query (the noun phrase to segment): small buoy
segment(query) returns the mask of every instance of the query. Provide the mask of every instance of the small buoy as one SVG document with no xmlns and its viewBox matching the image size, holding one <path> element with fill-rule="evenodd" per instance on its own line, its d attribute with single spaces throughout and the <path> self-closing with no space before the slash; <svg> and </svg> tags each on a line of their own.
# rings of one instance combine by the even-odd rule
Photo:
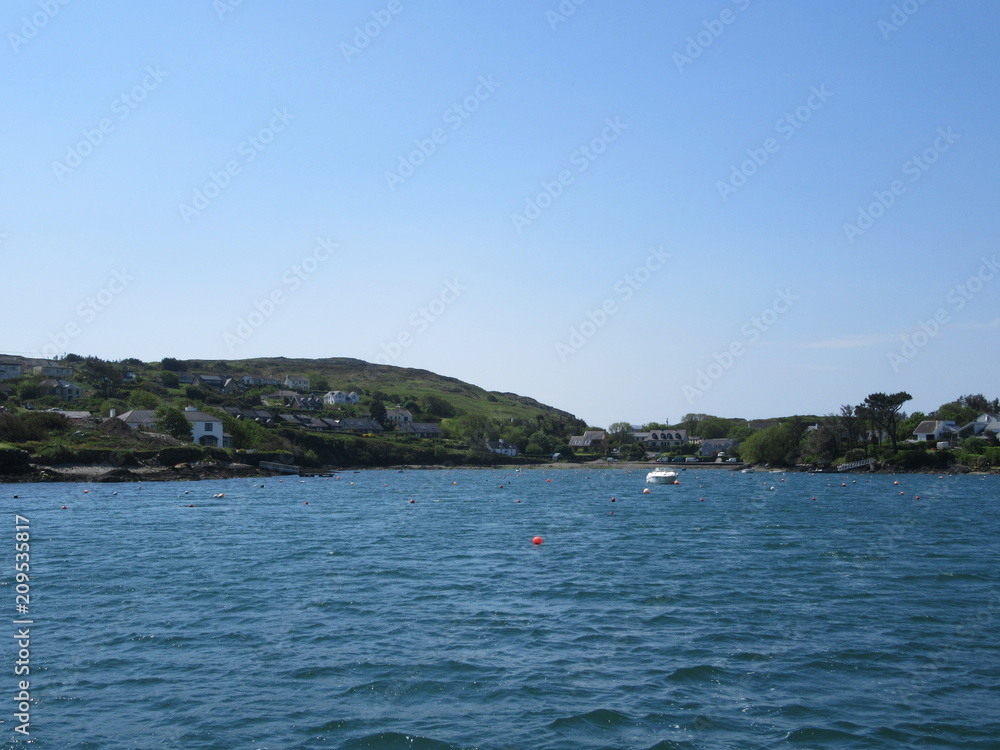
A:
<svg viewBox="0 0 1000 750">
<path fill-rule="evenodd" d="M 648 488 L 644 488 L 643 490 L 643 494 L 651 494 L 651 490 Z"/>
<path fill-rule="evenodd" d="M 457 481 L 453 481 L 453 486 L 456 485 L 457 485 Z"/>
<path fill-rule="evenodd" d="M 186 507 L 192 508 L 195 506 L 192 504 L 191 504 Z"/>
<path fill-rule="evenodd" d="M 350 486 L 354 486 L 354 482 L 350 482 Z"/>
<path fill-rule="evenodd" d="M 521 503 L 521 500 L 519 499 L 515 502 L 517 503 Z"/>
<path fill-rule="evenodd" d="M 919 494 L 918 496 L 915 496 L 916 501 L 917 500 L 921 499 L 920 498 Z"/>
<path fill-rule="evenodd" d="M 84 490 L 84 494 L 89 494 L 89 490 Z"/>
<path fill-rule="evenodd" d="M 614 515 L 615 513 L 614 511 L 610 511 L 609 514 L 610 515 Z"/>
<path fill-rule="evenodd" d="M 900 491 L 899 495 L 903 495 L 906 494 L 902 491 Z"/>
<path fill-rule="evenodd" d="M 812 497 L 811 499 L 812 501 L 816 501 L 816 497 Z"/>
<path fill-rule="evenodd" d="M 616 502 L 616 497 L 612 497 L 611 500 L 611 502 Z"/>
<path fill-rule="evenodd" d="M 60 508 L 62 509 L 67 509 L 67 505 L 66 507 L 65 505 Z"/>
<path fill-rule="evenodd" d="M 841 485 L 842 487 L 846 487 L 847 486 L 846 483 L 842 483 Z"/>
<path fill-rule="evenodd" d="M 411 504 L 415 504 L 415 500 L 414 499 L 410 499 L 409 502 Z"/>
<path fill-rule="evenodd" d="M 551 482 L 553 480 L 549 479 L 546 479 L 547 482 Z"/>
<path fill-rule="evenodd" d="M 14 496 L 13 494 L 13 499 L 19 499 L 19 495 L 15 494 Z"/>
<path fill-rule="evenodd" d="M 699 502 L 704 502 L 704 498 L 699 498 Z"/>
<path fill-rule="evenodd" d="M 542 544 L 543 540 L 541 536 L 535 536 L 532 540 L 532 544 L 537 545 L 538 545 Z"/>
<path fill-rule="evenodd" d="M 673 484 L 676 485 L 680 485 L 680 482 L 676 480 L 675 480 Z"/>
<path fill-rule="evenodd" d="M 308 505 L 309 503 L 310 502 L 306 501 L 305 500 L 304 505 Z"/>
<path fill-rule="evenodd" d="M 894 481 L 893 483 L 894 485 L 898 485 L 899 483 L 898 481 Z"/>
</svg>

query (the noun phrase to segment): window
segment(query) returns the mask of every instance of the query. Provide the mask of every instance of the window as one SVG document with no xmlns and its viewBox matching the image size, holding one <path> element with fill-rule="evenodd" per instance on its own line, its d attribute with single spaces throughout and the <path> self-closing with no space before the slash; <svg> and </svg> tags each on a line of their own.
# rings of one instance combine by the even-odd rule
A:
<svg viewBox="0 0 1000 750">
<path fill-rule="evenodd" d="M 208 422 L 206 423 L 205 424 L 205 430 L 206 432 L 213 431 L 213 423 L 209 422 Z"/>
</svg>

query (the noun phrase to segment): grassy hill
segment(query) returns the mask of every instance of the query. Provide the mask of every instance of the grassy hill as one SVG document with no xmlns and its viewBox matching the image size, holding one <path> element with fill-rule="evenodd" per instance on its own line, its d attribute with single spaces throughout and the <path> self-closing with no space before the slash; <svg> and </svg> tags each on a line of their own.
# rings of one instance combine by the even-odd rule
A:
<svg viewBox="0 0 1000 750">
<path fill-rule="evenodd" d="M 355 391 L 365 397 L 381 392 L 387 404 L 403 403 L 410 399 L 420 402 L 427 396 L 435 396 L 451 403 L 456 415 L 471 414 L 496 419 L 516 419 L 531 420 L 543 414 L 576 421 L 572 414 L 541 403 L 532 398 L 511 393 L 492 392 L 452 377 L 440 375 L 427 370 L 375 364 L 351 358 L 303 359 L 274 357 L 225 361 L 211 360 L 186 360 L 190 372 L 224 374 L 239 377 L 246 374 L 283 380 L 286 375 L 298 375 L 311 377 L 310 390 L 332 390 Z M 316 374 L 326 380 L 326 388 L 317 388 Z"/>
</svg>

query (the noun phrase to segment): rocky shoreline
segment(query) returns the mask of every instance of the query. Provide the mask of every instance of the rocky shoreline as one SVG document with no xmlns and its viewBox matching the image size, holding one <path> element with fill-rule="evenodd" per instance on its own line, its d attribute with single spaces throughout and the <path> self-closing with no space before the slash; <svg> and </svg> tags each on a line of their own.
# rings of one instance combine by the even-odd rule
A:
<svg viewBox="0 0 1000 750">
<path fill-rule="evenodd" d="M 197 463 L 183 463 L 172 466 L 140 466 L 124 467 L 120 465 L 104 464 L 40 465 L 31 463 L 23 472 L 0 474 L 0 484 L 13 484 L 55 482 L 92 482 L 96 483 L 127 482 L 194 481 L 275 476 L 275 473 L 248 464 L 206 461 Z M 458 466 L 438 465 L 406 465 L 379 467 L 339 467 L 335 469 L 302 469 L 302 476 L 366 470 L 401 470 L 405 471 L 486 469 L 512 471 L 528 471 L 564 469 L 586 470 L 603 469 L 635 471 L 646 471 L 658 466 L 672 466 L 645 462 L 610 462 L 596 461 L 584 463 L 549 463 L 529 465 Z M 929 469 L 907 470 L 886 466 L 875 469 L 868 468 L 844 474 L 982 474 L 998 474 L 1000 471 L 975 472 L 965 466 L 955 465 L 944 471 Z M 741 471 L 745 465 L 706 463 L 683 466 L 677 465 L 672 468 L 688 471 L 717 470 Z M 840 474 L 834 470 L 825 471 L 803 466 L 780 469 L 748 467 L 759 473 L 779 472 Z"/>
</svg>

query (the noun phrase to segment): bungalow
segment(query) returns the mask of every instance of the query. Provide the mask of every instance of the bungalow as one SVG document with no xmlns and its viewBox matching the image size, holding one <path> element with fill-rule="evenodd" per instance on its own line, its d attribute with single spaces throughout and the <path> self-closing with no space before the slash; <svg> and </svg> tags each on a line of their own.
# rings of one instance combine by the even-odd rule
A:
<svg viewBox="0 0 1000 750">
<path fill-rule="evenodd" d="M 22 375 L 22 366 L 21 361 L 14 358 L 5 356 L 0 358 L 0 381 L 17 378 Z"/>
<path fill-rule="evenodd" d="M 309 390 L 309 380 L 307 377 L 299 376 L 287 375 L 283 383 L 287 388 L 298 390 Z"/>
<path fill-rule="evenodd" d="M 193 386 L 203 385 L 219 390 L 221 390 L 225 382 L 226 378 L 222 376 L 210 374 L 195 374 L 193 378 Z"/>
<path fill-rule="evenodd" d="M 497 441 L 487 441 L 486 445 L 488 450 L 494 453 L 511 457 L 516 457 L 519 452 L 517 446 L 508 443 L 502 439 Z"/>
<path fill-rule="evenodd" d="M 360 433 L 374 433 L 376 434 L 384 432 L 384 428 L 377 422 L 370 418 L 345 418 L 340 420 L 341 427 L 346 431 Z"/>
<path fill-rule="evenodd" d="M 590 431 L 585 431 L 583 435 L 579 436 L 571 436 L 569 443 L 570 447 L 575 448 L 585 448 L 600 449 L 606 439 L 606 433 L 602 430 L 592 430 Z"/>
<path fill-rule="evenodd" d="M 339 405 L 348 403 L 348 394 L 339 390 L 337 391 L 330 391 L 325 394 L 323 398 L 324 403 L 328 405 Z"/>
<path fill-rule="evenodd" d="M 192 373 L 188 372 L 177 372 L 178 381 L 180 385 L 190 385 L 194 384 L 196 376 Z"/>
<path fill-rule="evenodd" d="M 83 392 L 81 387 L 71 382 L 61 378 L 50 378 L 41 382 L 40 386 L 47 395 L 52 395 L 65 400 L 73 400 L 82 398 Z"/>
<path fill-rule="evenodd" d="M 386 410 L 386 419 L 396 423 L 407 423 L 412 422 L 412 415 L 408 410 L 401 408 L 394 408 Z"/>
<path fill-rule="evenodd" d="M 439 425 L 435 423 L 405 422 L 407 423 L 397 423 L 396 430 L 398 434 L 409 435 L 424 439 L 438 438 L 441 437 L 441 429 Z"/>
<path fill-rule="evenodd" d="M 298 417 L 291 414 L 278 414 L 277 419 L 278 423 L 283 426 L 302 426 L 303 424 Z"/>
<path fill-rule="evenodd" d="M 33 367 L 34 374 L 44 376 L 47 378 L 68 378 L 73 376 L 73 369 L 53 362 L 47 362 Z"/>
<path fill-rule="evenodd" d="M 349 404 L 356 404 L 360 403 L 360 397 L 357 393 L 352 391 L 347 396 L 347 400 Z"/>
<path fill-rule="evenodd" d="M 917 442 L 933 442 L 950 441 L 958 431 L 958 427 L 955 421 L 941 421 L 927 420 L 920 423 L 915 429 L 913 433 Z"/>
</svg>

